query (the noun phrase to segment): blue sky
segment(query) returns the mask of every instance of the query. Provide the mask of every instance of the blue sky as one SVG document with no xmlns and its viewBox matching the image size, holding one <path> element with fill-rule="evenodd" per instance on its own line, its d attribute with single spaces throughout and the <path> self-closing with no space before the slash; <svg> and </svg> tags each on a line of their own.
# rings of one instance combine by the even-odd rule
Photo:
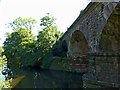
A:
<svg viewBox="0 0 120 90">
<path fill-rule="evenodd" d="M 56 18 L 56 23 L 58 27 L 58 28 L 61 32 L 65 32 L 69 26 L 73 23 L 78 16 L 81 10 L 83 10 L 87 5 L 90 1 L 91 0 L 0 0 L 0 35 L 1 41 L 0 39 L 0 44 L 1 46 L 5 39 L 5 33 L 7 32 L 11 32 L 13 31 L 9 29 L 4 25 L 12 21 L 20 16 L 23 17 L 31 17 L 37 20 L 38 21 L 38 25 L 37 26 L 34 30 L 33 33 L 36 35 L 39 30 L 39 26 L 40 18 L 41 18 L 47 14 L 45 13 L 49 13 L 53 15 L 52 16 Z"/>
</svg>

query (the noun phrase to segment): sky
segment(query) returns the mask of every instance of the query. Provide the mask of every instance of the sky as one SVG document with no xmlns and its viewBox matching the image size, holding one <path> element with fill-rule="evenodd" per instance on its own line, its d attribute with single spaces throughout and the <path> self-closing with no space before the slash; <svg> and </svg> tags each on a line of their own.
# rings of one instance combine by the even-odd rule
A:
<svg viewBox="0 0 120 90">
<path fill-rule="evenodd" d="M 21 16 L 21 17 L 25 18 L 26 17 L 31 17 L 37 20 L 38 22 L 36 29 L 35 28 L 33 32 L 36 36 L 37 33 L 40 29 L 39 22 L 40 24 L 40 19 L 48 13 L 52 14 L 52 16 L 56 18 L 56 24 L 61 32 L 65 32 L 70 25 L 74 22 L 79 15 L 81 10 L 82 10 L 87 6 L 90 1 L 91 0 L 0 0 L 0 38 L 1 38 L 0 42 L 0 46 L 1 46 L 5 39 L 5 33 L 8 32 L 12 32 L 12 30 L 6 27 L 8 26 L 4 25 L 7 24 L 12 21 Z"/>
</svg>

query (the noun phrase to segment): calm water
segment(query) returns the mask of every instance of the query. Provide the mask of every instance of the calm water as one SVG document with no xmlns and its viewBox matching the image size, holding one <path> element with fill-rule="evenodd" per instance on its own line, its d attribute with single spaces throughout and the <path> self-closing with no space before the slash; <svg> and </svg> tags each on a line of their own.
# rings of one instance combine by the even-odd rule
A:
<svg viewBox="0 0 120 90">
<path fill-rule="evenodd" d="M 27 70 L 22 73 L 26 76 L 25 77 L 16 87 L 17 88 L 82 88 L 82 74 L 76 73 L 65 72 L 61 71 L 45 70 L 37 71 L 37 72 L 33 70 Z"/>
</svg>

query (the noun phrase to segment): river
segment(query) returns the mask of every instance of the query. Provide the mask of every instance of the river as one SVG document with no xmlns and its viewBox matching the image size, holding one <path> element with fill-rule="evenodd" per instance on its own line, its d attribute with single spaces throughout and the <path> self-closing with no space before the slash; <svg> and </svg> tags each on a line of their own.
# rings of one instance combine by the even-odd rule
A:
<svg viewBox="0 0 120 90">
<path fill-rule="evenodd" d="M 24 73 L 22 74 L 26 77 L 24 78 L 23 78 L 15 88 L 82 88 L 82 74 L 78 73 L 67 72 L 63 71 L 47 70 L 33 71 L 35 70 L 26 70 L 22 72 Z"/>
</svg>

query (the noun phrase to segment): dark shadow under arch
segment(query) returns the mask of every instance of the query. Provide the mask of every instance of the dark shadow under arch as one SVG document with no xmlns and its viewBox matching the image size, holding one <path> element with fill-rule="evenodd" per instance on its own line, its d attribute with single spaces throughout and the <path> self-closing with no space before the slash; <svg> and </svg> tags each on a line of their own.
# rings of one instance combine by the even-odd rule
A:
<svg viewBox="0 0 120 90">
<path fill-rule="evenodd" d="M 63 57 L 67 57 L 67 54 L 68 48 L 66 40 L 62 40 L 64 41 L 59 42 L 55 45 L 54 46 L 52 50 L 52 55 L 55 56 Z"/>
<path fill-rule="evenodd" d="M 64 39 L 62 43 L 62 48 L 64 52 L 67 52 L 68 51 L 68 47 L 66 41 Z"/>
</svg>

